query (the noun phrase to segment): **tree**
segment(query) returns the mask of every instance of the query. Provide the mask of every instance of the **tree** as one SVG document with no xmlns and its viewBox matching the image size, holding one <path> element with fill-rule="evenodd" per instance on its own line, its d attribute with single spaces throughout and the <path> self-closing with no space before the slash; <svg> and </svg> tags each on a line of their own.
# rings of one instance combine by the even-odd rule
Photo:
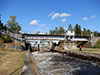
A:
<svg viewBox="0 0 100 75">
<path fill-rule="evenodd" d="M 65 32 L 64 28 L 62 27 L 61 26 L 58 30 L 58 27 L 54 27 L 56 28 L 53 30 L 48 31 L 51 33 L 49 34 L 56 34 L 54 35 L 60 34 L 64 34 Z"/>
<path fill-rule="evenodd" d="M 56 32 L 57 31 L 53 30 L 53 34 L 56 34 Z"/>
<path fill-rule="evenodd" d="M 81 30 L 81 26 L 79 24 L 79 28 L 78 33 L 80 36 L 82 31 Z"/>
<path fill-rule="evenodd" d="M 95 45 L 94 47 L 96 48 L 100 48 L 100 40 L 98 40 Z"/>
<path fill-rule="evenodd" d="M 0 33 L 3 29 L 3 24 L 0 19 Z"/>
<path fill-rule="evenodd" d="M 55 27 L 55 30 L 56 34 L 59 34 L 58 29 L 58 27 Z"/>
<path fill-rule="evenodd" d="M 22 29 L 21 28 L 18 22 L 16 22 L 16 16 L 10 16 L 11 20 L 8 20 L 8 27 L 9 31 L 15 33 L 20 33 L 18 32 Z"/>
<path fill-rule="evenodd" d="M 83 35 L 86 36 L 90 36 L 91 32 L 88 28 L 88 30 L 85 28 L 83 28 Z"/>
<path fill-rule="evenodd" d="M 68 30 L 72 31 L 73 29 L 71 24 L 69 24 L 68 29 Z"/>
<path fill-rule="evenodd" d="M 98 33 L 99 38 L 100 37 L 100 33 Z"/>
<path fill-rule="evenodd" d="M 60 27 L 59 30 L 59 34 L 64 34 L 65 32 L 64 28 L 62 27 Z"/>
<path fill-rule="evenodd" d="M 98 31 L 94 31 L 94 36 L 98 36 Z"/>
<path fill-rule="evenodd" d="M 83 28 L 83 34 L 85 37 L 86 34 L 86 30 L 87 32 L 86 28 Z"/>
<path fill-rule="evenodd" d="M 53 34 L 53 31 L 52 30 L 48 31 L 51 33 L 49 34 Z"/>
<path fill-rule="evenodd" d="M 74 29 L 75 33 L 75 35 L 76 35 L 80 36 L 82 31 L 81 30 L 81 26 L 77 24 L 76 25 Z"/>
<path fill-rule="evenodd" d="M 7 36 L 3 35 L 1 38 L 5 44 L 6 43 L 13 42 L 13 41 L 9 35 L 5 35 Z"/>
<path fill-rule="evenodd" d="M 87 33 L 87 35 L 90 36 L 91 32 L 88 28 Z"/>
</svg>

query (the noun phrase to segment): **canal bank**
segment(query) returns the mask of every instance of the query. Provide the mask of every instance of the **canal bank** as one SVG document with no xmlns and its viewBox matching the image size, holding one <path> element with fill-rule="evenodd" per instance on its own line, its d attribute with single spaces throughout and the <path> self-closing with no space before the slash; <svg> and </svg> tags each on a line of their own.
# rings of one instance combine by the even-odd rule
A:
<svg viewBox="0 0 100 75">
<path fill-rule="evenodd" d="M 63 54 L 68 54 L 66 55 L 74 57 L 84 60 L 92 61 L 100 64 L 100 54 L 94 53 L 90 53 L 78 51 L 65 50 L 63 50 L 55 49 L 54 52 L 62 53 Z"/>
<path fill-rule="evenodd" d="M 26 54 L 25 60 L 24 61 L 24 65 L 21 72 L 20 71 L 20 75 L 40 75 L 37 68 L 36 64 L 32 57 L 31 53 L 28 51 Z"/>
</svg>

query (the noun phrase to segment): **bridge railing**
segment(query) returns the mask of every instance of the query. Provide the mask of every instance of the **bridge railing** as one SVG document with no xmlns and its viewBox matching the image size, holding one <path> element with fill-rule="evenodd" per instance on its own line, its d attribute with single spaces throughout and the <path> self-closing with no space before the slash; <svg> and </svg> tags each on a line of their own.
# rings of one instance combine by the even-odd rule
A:
<svg viewBox="0 0 100 75">
<path fill-rule="evenodd" d="M 23 39 L 24 38 L 20 37 L 20 34 L 16 34 L 11 32 L 5 32 L 3 31 L 0 33 L 8 35 L 15 39 L 20 41 L 25 40 L 25 38 Z M 22 35 L 22 34 L 21 33 L 21 35 Z"/>
</svg>

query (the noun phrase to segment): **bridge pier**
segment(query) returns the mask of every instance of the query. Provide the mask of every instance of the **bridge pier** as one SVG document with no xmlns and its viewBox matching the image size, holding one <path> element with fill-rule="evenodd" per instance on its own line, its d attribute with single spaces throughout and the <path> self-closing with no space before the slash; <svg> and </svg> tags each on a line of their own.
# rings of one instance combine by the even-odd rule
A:
<svg viewBox="0 0 100 75">
<path fill-rule="evenodd" d="M 29 43 L 25 42 L 25 50 L 29 50 L 28 49 L 30 45 Z"/>
<path fill-rule="evenodd" d="M 54 51 L 55 47 L 56 47 L 56 43 L 55 43 L 52 41 L 50 41 L 50 51 Z"/>
</svg>

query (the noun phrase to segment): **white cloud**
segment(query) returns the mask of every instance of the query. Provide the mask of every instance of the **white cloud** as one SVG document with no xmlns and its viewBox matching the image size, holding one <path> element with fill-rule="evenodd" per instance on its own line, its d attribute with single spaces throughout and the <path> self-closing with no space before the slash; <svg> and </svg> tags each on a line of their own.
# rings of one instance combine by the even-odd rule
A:
<svg viewBox="0 0 100 75">
<path fill-rule="evenodd" d="M 83 20 L 86 21 L 89 19 L 87 17 L 83 17 Z"/>
<path fill-rule="evenodd" d="M 97 16 L 95 15 L 91 16 L 90 15 L 90 19 L 93 19 Z"/>
<path fill-rule="evenodd" d="M 52 16 L 54 13 L 55 12 L 53 12 L 49 14 L 48 17 Z"/>
<path fill-rule="evenodd" d="M 40 21 L 38 20 L 32 20 L 30 23 L 30 25 L 34 25 L 41 26 L 42 27 L 47 25 L 44 24 L 39 24 Z"/>
<path fill-rule="evenodd" d="M 89 19 L 93 19 L 96 18 L 96 15 L 93 15 L 89 17 L 90 18 L 86 17 L 81 18 L 86 21 Z"/>
<path fill-rule="evenodd" d="M 50 15 L 52 20 L 53 20 L 58 17 L 66 17 L 71 16 L 71 14 L 65 13 L 56 13 L 52 12 L 52 13 L 48 15 L 50 18 Z"/>
<path fill-rule="evenodd" d="M 30 23 L 30 25 L 38 25 L 38 22 L 40 21 L 36 20 L 32 20 Z"/>
<path fill-rule="evenodd" d="M 60 14 L 59 13 L 55 13 L 52 17 L 51 19 L 54 20 L 55 18 L 60 16 Z"/>
<path fill-rule="evenodd" d="M 61 22 L 66 22 L 66 18 L 62 18 L 64 19 L 61 19 Z"/>
<path fill-rule="evenodd" d="M 61 16 L 59 17 L 67 17 L 72 15 L 67 13 L 63 13 L 59 15 Z"/>
</svg>

